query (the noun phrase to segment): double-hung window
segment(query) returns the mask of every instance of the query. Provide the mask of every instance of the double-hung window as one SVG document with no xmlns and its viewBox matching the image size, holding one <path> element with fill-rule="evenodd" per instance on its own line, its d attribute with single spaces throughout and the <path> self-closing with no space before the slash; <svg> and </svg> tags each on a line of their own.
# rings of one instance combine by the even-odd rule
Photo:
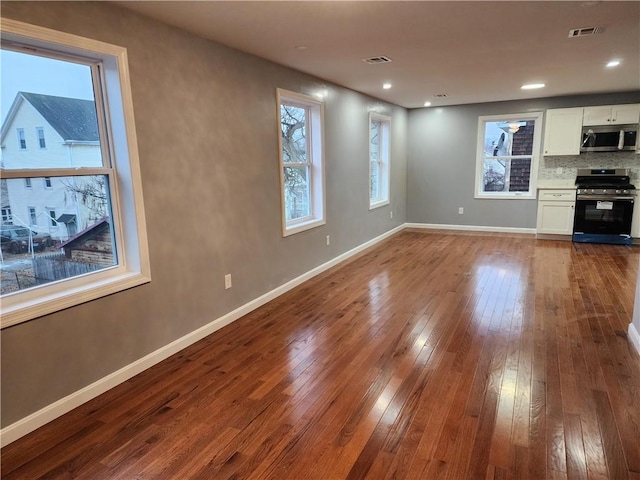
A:
<svg viewBox="0 0 640 480">
<path fill-rule="evenodd" d="M 279 150 L 281 185 L 281 198 L 283 235 L 288 236 L 326 223 L 325 214 L 323 139 L 323 103 L 305 95 L 279 89 L 277 93 L 279 120 Z"/>
<path fill-rule="evenodd" d="M 369 124 L 369 156 L 370 160 L 369 177 L 369 197 L 370 209 L 389 204 L 390 166 L 390 146 L 389 142 L 390 132 L 390 118 L 379 114 L 371 113 Z"/>
<path fill-rule="evenodd" d="M 43 127 L 36 127 L 36 132 L 38 140 L 39 148 L 43 149 L 46 148 L 46 142 L 45 138 L 44 129 Z"/>
<path fill-rule="evenodd" d="M 2 110 L 2 178 L 7 182 L 3 208 L 12 211 L 13 228 L 31 226 L 34 233 L 51 236 L 38 247 L 49 250 L 44 258 L 35 254 L 34 247 L 24 254 L 27 265 L 16 282 L 2 282 L 2 328 L 145 283 L 150 280 L 148 252 L 135 131 L 126 52 L 124 48 L 3 18 L 0 26 L 2 38 L 2 84 L 14 89 L 9 92 L 14 100 Z M 6 134 L 16 132 L 35 132 L 39 148 L 30 150 L 29 156 L 16 154 L 27 146 L 19 134 L 19 144 L 5 141 Z M 47 146 L 44 134 L 46 130 L 50 142 Z M 0 268 L 10 267 L 5 261 Z"/>
<path fill-rule="evenodd" d="M 483 116 L 479 118 L 475 198 L 535 198 L 535 178 L 540 148 L 540 136 L 542 117 L 542 112 L 509 115 L 489 116 Z"/>
</svg>

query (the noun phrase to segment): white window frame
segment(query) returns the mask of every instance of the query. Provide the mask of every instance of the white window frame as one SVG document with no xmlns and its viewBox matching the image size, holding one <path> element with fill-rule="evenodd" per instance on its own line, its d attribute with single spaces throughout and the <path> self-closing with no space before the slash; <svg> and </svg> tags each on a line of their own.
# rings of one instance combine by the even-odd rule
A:
<svg viewBox="0 0 640 480">
<path fill-rule="evenodd" d="M 25 133 L 24 128 L 17 128 L 16 133 L 17 131 L 18 141 L 18 149 L 19 151 L 23 151 L 27 150 L 26 134 Z M 23 144 L 24 142 L 24 146 L 23 148 Z"/>
<path fill-rule="evenodd" d="M 49 227 L 52 228 L 57 228 L 58 224 L 57 220 L 56 219 L 56 212 L 54 208 L 46 208 L 47 213 L 49 218 Z"/>
<path fill-rule="evenodd" d="M 36 127 L 36 139 L 38 143 L 38 147 L 43 150 L 46 149 L 46 140 L 45 136 L 44 127 Z"/>
<path fill-rule="evenodd" d="M 32 189 L 32 180 L 29 176 L 28 178 L 24 178 L 24 182 L 26 190 L 27 189 Z"/>
<path fill-rule="evenodd" d="M 276 93 L 277 101 L 277 122 L 281 201 L 282 233 L 285 237 L 326 224 L 325 210 L 326 212 L 324 153 L 324 103 L 309 96 L 278 88 Z M 309 181 L 310 215 L 305 217 L 287 221 L 286 217 L 285 196 L 285 185 L 284 168 L 299 165 L 284 162 L 281 132 L 281 119 L 280 108 L 283 103 L 297 106 L 308 109 L 306 138 L 308 143 L 308 157 L 305 165 L 309 166 L 310 177 Z"/>
<path fill-rule="evenodd" d="M 43 182 L 45 190 L 46 189 L 53 189 L 51 177 L 43 177 Z"/>
<path fill-rule="evenodd" d="M 102 168 L 83 168 L 76 171 L 75 175 L 109 175 L 112 201 L 112 226 L 116 240 L 118 262 L 115 266 L 87 274 L 4 295 L 2 299 L 2 318 L 0 326 L 4 328 L 149 282 L 151 278 L 135 125 L 126 48 L 8 19 L 2 18 L 0 24 L 3 46 L 19 51 L 24 48 L 26 52 L 51 56 L 55 54 L 75 56 L 94 61 L 94 68 L 98 70 L 100 82 L 96 91 L 96 105 L 100 104 L 99 99 L 103 99 L 105 106 L 103 128 L 108 132 L 102 142 L 106 157 Z M 66 169 L 36 170 L 8 170 L 2 169 L 2 178 L 16 178 L 48 176 L 55 177 L 74 175 Z"/>
<path fill-rule="evenodd" d="M 390 204 L 390 138 L 391 118 L 374 112 L 369 113 L 369 175 L 368 179 L 369 189 L 369 209 L 371 210 Z M 374 162 L 371 153 L 371 146 L 372 126 L 373 122 L 380 122 L 378 145 L 378 159 L 376 162 L 378 165 L 378 174 L 379 196 L 375 198 L 371 196 L 371 190 L 370 185 L 372 170 L 371 166 Z"/>
<path fill-rule="evenodd" d="M 541 148 L 541 140 L 543 112 L 530 112 L 526 113 L 521 113 L 485 116 L 480 116 L 478 121 L 477 156 L 476 167 L 475 198 L 480 199 L 508 199 L 512 200 L 517 199 L 530 200 L 536 198 L 536 181 Z M 485 158 L 484 153 L 484 146 L 485 124 L 489 122 L 497 122 L 526 121 L 527 120 L 535 120 L 535 125 L 533 141 L 533 146 L 531 155 L 505 157 L 510 159 L 522 157 L 531 158 L 531 164 L 529 188 L 529 192 L 483 192 L 483 163 Z"/>
<path fill-rule="evenodd" d="M 13 219 L 12 215 L 11 208 L 7 206 L 7 207 L 1 209 L 1 219 L 2 223 L 8 225 L 12 225 L 13 223 Z"/>
<path fill-rule="evenodd" d="M 28 212 L 29 226 L 36 226 L 38 225 L 37 220 L 37 215 L 38 217 L 37 211 L 35 206 L 28 206 Z"/>
</svg>

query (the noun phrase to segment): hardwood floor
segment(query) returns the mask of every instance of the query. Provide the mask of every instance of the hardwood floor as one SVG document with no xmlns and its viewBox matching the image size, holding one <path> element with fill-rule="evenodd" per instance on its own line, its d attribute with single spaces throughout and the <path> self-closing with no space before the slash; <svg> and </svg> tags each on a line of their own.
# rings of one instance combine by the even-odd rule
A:
<svg viewBox="0 0 640 480">
<path fill-rule="evenodd" d="M 625 334 L 631 320 L 640 248 L 537 240 L 522 236 L 488 236 L 404 231 L 364 254 L 321 275 L 2 450 L 2 478 L 163 479 L 581 479 L 640 479 L 640 359 Z"/>
</svg>

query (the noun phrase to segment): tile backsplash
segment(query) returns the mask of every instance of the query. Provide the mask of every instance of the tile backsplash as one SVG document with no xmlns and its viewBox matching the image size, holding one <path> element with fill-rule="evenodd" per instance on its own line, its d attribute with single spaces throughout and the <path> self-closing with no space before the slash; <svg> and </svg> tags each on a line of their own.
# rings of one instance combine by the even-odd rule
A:
<svg viewBox="0 0 640 480">
<path fill-rule="evenodd" d="M 609 169 L 616 168 L 626 168 L 630 169 L 631 183 L 640 184 L 640 155 L 633 152 L 599 152 L 597 153 L 589 153 L 572 156 L 552 156 L 542 157 L 538 169 L 538 180 L 575 180 L 578 168 L 605 168 Z M 562 174 L 557 174 L 557 167 L 562 167 Z"/>
</svg>

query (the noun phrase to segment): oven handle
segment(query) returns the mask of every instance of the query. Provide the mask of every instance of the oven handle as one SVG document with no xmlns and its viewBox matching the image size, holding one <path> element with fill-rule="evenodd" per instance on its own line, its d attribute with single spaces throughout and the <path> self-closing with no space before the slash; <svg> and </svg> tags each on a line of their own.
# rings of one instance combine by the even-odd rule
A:
<svg viewBox="0 0 640 480">
<path fill-rule="evenodd" d="M 575 200 L 586 200 L 609 201 L 634 201 L 636 196 L 618 196 L 596 195 L 577 195 Z"/>
</svg>

